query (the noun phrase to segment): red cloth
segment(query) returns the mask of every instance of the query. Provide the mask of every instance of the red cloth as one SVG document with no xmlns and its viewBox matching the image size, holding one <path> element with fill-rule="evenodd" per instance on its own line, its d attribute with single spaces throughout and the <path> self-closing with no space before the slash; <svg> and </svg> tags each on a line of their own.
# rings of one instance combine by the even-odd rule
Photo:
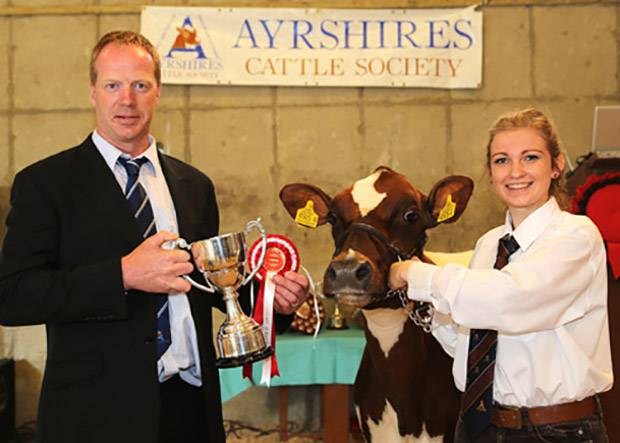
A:
<svg viewBox="0 0 620 443">
<path fill-rule="evenodd" d="M 620 184 L 610 184 L 594 192 L 587 203 L 586 210 L 586 215 L 592 219 L 597 226 L 607 244 L 607 253 L 611 266 L 614 278 L 620 278 Z"/>
<path fill-rule="evenodd" d="M 590 176 L 586 182 L 578 188 L 573 203 L 573 212 L 587 215 L 595 223 L 607 245 L 607 256 L 610 263 L 614 278 L 618 279 L 620 275 L 620 172 L 612 172 L 600 176 L 596 175 Z"/>
</svg>

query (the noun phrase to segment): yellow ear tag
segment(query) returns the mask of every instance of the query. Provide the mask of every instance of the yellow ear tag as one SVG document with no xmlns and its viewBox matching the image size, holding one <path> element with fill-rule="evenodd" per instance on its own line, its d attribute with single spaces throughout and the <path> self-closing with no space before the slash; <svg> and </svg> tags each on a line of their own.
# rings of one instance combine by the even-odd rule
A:
<svg viewBox="0 0 620 443">
<path fill-rule="evenodd" d="M 295 218 L 295 222 L 299 225 L 315 229 L 318 225 L 319 216 L 314 210 L 314 202 L 309 199 L 304 207 L 297 210 Z"/>
<path fill-rule="evenodd" d="M 452 200 L 451 195 L 448 196 L 443 208 L 441 210 L 437 219 L 438 224 L 439 223 L 449 219 L 453 217 L 455 213 L 456 205 Z"/>
</svg>

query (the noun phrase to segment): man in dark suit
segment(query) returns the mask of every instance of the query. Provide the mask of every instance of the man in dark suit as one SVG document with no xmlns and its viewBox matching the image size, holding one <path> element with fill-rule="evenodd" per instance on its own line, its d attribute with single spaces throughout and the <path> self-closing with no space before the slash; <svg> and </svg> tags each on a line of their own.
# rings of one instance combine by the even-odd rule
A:
<svg viewBox="0 0 620 443">
<path fill-rule="evenodd" d="M 4 325 L 46 324 L 48 353 L 40 401 L 38 423 L 38 443 L 147 443 L 224 442 L 218 373 L 212 339 L 211 307 L 223 308 L 222 298 L 194 290 L 182 276 L 195 272 L 186 251 L 165 249 L 165 243 L 181 236 L 189 242 L 217 235 L 219 220 L 213 185 L 207 176 L 187 164 L 157 152 L 155 141 L 149 134 L 150 123 L 161 93 L 159 59 L 155 49 L 145 38 L 131 31 L 105 34 L 94 49 L 91 61 L 91 100 L 96 110 L 96 129 L 80 145 L 33 164 L 15 175 L 6 235 L 0 263 L 0 323 Z M 275 278 L 276 328 L 286 327 L 294 310 L 302 303 L 307 293 L 308 280 L 298 273 Z"/>
</svg>

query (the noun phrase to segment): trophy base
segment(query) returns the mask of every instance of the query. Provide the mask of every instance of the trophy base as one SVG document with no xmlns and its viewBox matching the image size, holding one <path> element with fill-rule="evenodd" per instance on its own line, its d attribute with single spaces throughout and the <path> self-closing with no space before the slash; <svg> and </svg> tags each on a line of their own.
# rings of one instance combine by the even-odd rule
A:
<svg viewBox="0 0 620 443">
<path fill-rule="evenodd" d="M 271 347 L 253 352 L 252 353 L 239 356 L 231 357 L 226 357 L 218 358 L 215 363 L 216 367 L 221 368 L 226 368 L 242 366 L 246 364 L 251 363 L 262 360 L 272 355 L 273 351 Z"/>
<path fill-rule="evenodd" d="M 220 328 L 217 337 L 217 352 L 216 367 L 230 367 L 239 366 L 266 358 L 273 353 L 271 347 L 266 343 L 262 328 L 256 321 L 242 313 L 232 320 L 224 322 Z"/>
</svg>

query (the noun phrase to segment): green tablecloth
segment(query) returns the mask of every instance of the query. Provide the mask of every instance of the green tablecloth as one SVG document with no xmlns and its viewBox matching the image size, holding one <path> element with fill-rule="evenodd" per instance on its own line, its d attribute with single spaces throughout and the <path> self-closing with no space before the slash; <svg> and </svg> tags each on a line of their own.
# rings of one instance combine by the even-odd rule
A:
<svg viewBox="0 0 620 443">
<path fill-rule="evenodd" d="M 278 335 L 276 350 L 280 373 L 280 377 L 274 377 L 271 382 L 271 386 L 290 385 L 333 384 L 353 384 L 359 365 L 365 343 L 363 330 L 356 328 L 344 330 L 331 330 L 323 329 L 314 342 L 313 337 L 297 333 L 289 333 Z M 237 395 L 253 385 L 250 381 L 242 378 L 242 368 L 220 369 L 222 401 L 226 401 Z M 255 363 L 253 370 L 253 380 L 256 385 L 260 382 L 261 368 L 260 363 Z"/>
</svg>

